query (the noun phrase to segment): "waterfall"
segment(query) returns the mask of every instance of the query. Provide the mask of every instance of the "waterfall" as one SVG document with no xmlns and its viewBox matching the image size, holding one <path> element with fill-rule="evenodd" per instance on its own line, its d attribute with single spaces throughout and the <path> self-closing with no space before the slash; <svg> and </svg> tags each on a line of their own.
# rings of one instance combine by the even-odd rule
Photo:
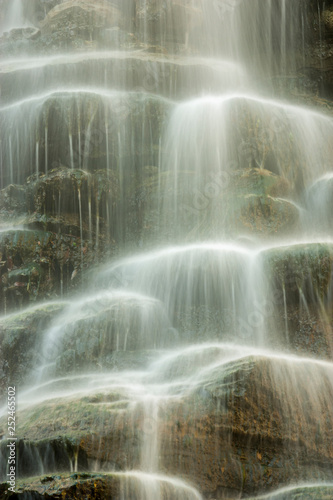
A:
<svg viewBox="0 0 333 500">
<path fill-rule="evenodd" d="M 5 6 L 5 13 L 3 17 L 1 22 L 0 29 L 1 33 L 17 28 L 21 28 L 29 24 L 25 16 L 24 9 L 24 0 L 12 0 L 9 2 L 7 2 L 7 6 Z"/>
<path fill-rule="evenodd" d="M 333 103 L 329 97 L 333 20 L 330 2 L 269 0 L 0 0 L 1 101 L 0 106 L 0 358 L 0 497 L 11 492 L 22 498 L 114 498 L 118 500 L 167 500 L 331 498 L 333 494 L 332 409 L 333 395 L 332 328 L 333 252 L 332 214 L 333 184 Z M 16 410 L 15 433 L 7 420 Z"/>
</svg>

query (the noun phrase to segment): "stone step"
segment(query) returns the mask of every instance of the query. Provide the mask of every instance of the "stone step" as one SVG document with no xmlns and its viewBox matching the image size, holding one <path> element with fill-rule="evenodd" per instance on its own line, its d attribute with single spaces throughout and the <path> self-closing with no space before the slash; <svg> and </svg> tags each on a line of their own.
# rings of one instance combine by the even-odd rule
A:
<svg viewBox="0 0 333 500">
<path fill-rule="evenodd" d="M 18 447 L 21 452 L 21 475 L 52 474 L 65 469 L 63 455 L 68 457 L 68 471 L 76 453 L 78 469 L 97 466 L 99 470 L 112 467 L 123 472 L 140 467 L 142 446 L 151 441 L 154 431 L 158 432 L 160 447 L 159 451 L 160 469 L 172 476 L 179 474 L 206 495 L 231 490 L 251 494 L 269 491 L 282 485 L 305 481 L 330 480 L 332 476 L 333 453 L 329 438 L 333 423 L 330 408 L 333 395 L 332 376 L 333 364 L 271 353 L 244 356 L 223 365 L 215 364 L 201 372 L 190 392 L 176 398 L 160 398 L 157 422 L 152 412 L 148 413 L 137 392 L 130 392 L 124 380 L 111 374 L 120 388 L 107 389 L 105 375 L 91 375 L 89 385 L 85 390 L 79 386 L 76 394 L 74 378 L 62 380 L 67 393 L 58 385 L 62 398 L 57 398 L 56 384 L 51 393 L 53 398 L 21 410 Z M 45 464 L 49 455 L 43 452 L 47 442 L 52 450 L 64 450 L 54 454 L 55 460 Z M 29 462 L 22 459 L 28 452 L 39 458 Z M 58 448 L 54 448 L 60 432 L 62 436 Z M 304 400 L 308 406 L 304 413 Z M 2 420 L 2 428 L 7 421 Z M 40 388 L 37 393 L 42 397 Z"/>
</svg>

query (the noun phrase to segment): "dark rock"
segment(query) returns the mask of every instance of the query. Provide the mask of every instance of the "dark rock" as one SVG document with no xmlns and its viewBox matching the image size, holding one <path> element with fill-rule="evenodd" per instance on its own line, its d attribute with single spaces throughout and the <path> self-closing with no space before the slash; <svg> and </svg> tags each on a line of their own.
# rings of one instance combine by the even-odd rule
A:
<svg viewBox="0 0 333 500">
<path fill-rule="evenodd" d="M 13 494 L 10 492 L 6 493 L 7 498 L 20 499 L 27 499 L 40 500 L 45 498 L 52 499 L 75 500 L 79 498 L 99 499 L 106 498 L 110 500 L 117 500 L 121 495 L 120 478 L 111 474 L 90 474 L 82 472 L 70 475 L 60 474 L 49 476 L 43 476 L 39 479 L 27 479 L 18 483 L 17 493 Z M 5 483 L 0 486 L 0 494 L 7 490 Z M 133 500 L 136 498 L 132 496 Z"/>
<path fill-rule="evenodd" d="M 93 41 L 98 35 L 100 30 L 112 26 L 121 26 L 122 22 L 122 17 L 120 11 L 111 4 L 99 1 L 93 2 L 90 0 L 71 0 L 54 7 L 47 15 L 41 26 L 42 35 L 47 37 L 58 35 L 60 44 L 62 45 L 78 39 L 82 39 L 86 42 Z"/>
<path fill-rule="evenodd" d="M 333 422 L 329 408 L 333 393 L 328 367 L 306 360 L 296 363 L 285 357 L 275 358 L 256 356 L 235 361 L 217 368 L 199 383 L 198 389 L 182 400 L 161 404 L 158 430 L 161 444 L 160 453 L 161 466 L 170 476 L 180 474 L 195 485 L 206 495 L 216 495 L 221 488 L 249 495 L 257 491 L 269 491 L 283 484 L 330 479 L 333 457 L 329 438 Z M 146 439 L 144 414 L 140 405 L 132 406 L 124 394 L 105 393 L 72 400 L 70 405 L 60 400 L 54 400 L 26 409 L 20 415 L 20 433 L 37 447 L 40 439 L 54 440 L 60 431 L 64 439 L 78 443 L 88 462 L 98 460 L 100 464 L 115 464 L 122 469 L 134 469 L 139 466 L 141 441 Z M 119 410 L 121 404 L 122 412 L 111 412 L 112 408 Z M 303 407 L 303 401 L 307 401 L 307 413 Z"/>
<path fill-rule="evenodd" d="M 49 326 L 53 318 L 62 311 L 65 306 L 64 302 L 55 302 L 42 305 L 1 318 L 0 323 L 0 345 L 1 357 L 3 365 L 0 380 L 1 393 L 3 393 L 9 385 L 21 385 L 27 382 L 29 374 L 43 362 L 42 355 L 39 349 L 45 329 Z"/>
<path fill-rule="evenodd" d="M 265 264 L 267 265 L 267 272 L 271 274 L 271 279 L 274 287 L 285 291 L 287 304 L 298 304 L 304 300 L 309 304 L 314 303 L 329 297 L 332 281 L 333 255 L 333 248 L 331 244 L 325 244 L 315 243 L 309 244 L 303 243 L 283 246 L 265 251 L 263 255 Z"/>
</svg>

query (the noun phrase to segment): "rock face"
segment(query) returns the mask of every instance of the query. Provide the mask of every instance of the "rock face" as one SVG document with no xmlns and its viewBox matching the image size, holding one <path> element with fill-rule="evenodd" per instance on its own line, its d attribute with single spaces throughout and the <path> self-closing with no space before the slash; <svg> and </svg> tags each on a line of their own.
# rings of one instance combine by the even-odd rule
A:
<svg viewBox="0 0 333 500">
<path fill-rule="evenodd" d="M 158 432 L 160 468 L 168 475 L 180 474 L 189 480 L 206 495 L 222 496 L 233 491 L 235 495 L 253 493 L 258 490 L 272 489 L 282 484 L 330 478 L 333 449 L 330 437 L 332 422 L 329 409 L 333 394 L 333 389 L 326 366 L 307 362 L 296 367 L 287 359 L 276 363 L 273 359 L 251 357 L 229 364 L 227 369 L 216 368 L 212 374 L 201 382 L 193 393 L 181 401 L 165 404 L 161 400 L 157 424 L 143 412 L 144 408 L 139 403 L 133 411 L 125 394 L 114 393 L 95 395 L 68 401 L 55 400 L 25 411 L 20 420 L 20 440 L 18 445 L 22 475 L 37 475 L 43 471 L 51 474 L 66 469 L 66 461 L 76 460 L 78 470 L 83 470 L 97 462 L 99 469 L 112 468 L 116 470 L 137 469 L 141 460 L 140 451 L 145 440 L 150 442 L 154 432 Z M 303 402 L 306 398 L 308 410 L 304 415 Z M 313 419 L 316 420 L 317 431 L 313 434 Z M 35 457 L 33 462 L 27 458 L 29 454 Z M 296 382 L 290 387 L 290 377 Z M 45 452 L 46 446 L 54 451 Z M 61 431 L 62 439 L 57 438 Z"/>
<path fill-rule="evenodd" d="M 27 220 L 25 225 L 35 229 L 10 230 L 0 233 L 0 244 L 2 259 L 2 277 L 0 289 L 2 300 L 2 305 L 1 309 L 3 313 L 10 312 L 18 308 L 26 307 L 33 303 L 62 297 L 63 293 L 78 285 L 81 271 L 88 266 L 83 264 L 83 260 L 96 259 L 96 255 L 90 255 L 88 244 L 83 242 L 80 236 L 80 222 L 76 217 L 68 220 L 36 216 Z M 61 237 L 54 231 L 60 227 L 67 229 L 70 234 L 64 233 Z M 43 230 L 47 224 L 52 232 Z"/>
<path fill-rule="evenodd" d="M 103 2 L 97 2 L 93 3 L 89 0 L 70 0 L 61 3 L 53 8 L 48 14 L 42 25 L 42 32 L 50 33 L 71 27 L 72 22 L 76 24 L 78 30 L 96 29 L 106 27 L 119 26 L 121 19 L 120 11 L 109 3 Z"/>
<path fill-rule="evenodd" d="M 332 3 L 333 2 L 329 1 L 324 3 L 320 3 L 320 17 L 313 14 L 313 11 L 310 12 L 308 19 L 308 28 L 311 34 L 311 38 L 308 47 L 309 58 L 307 67 L 301 68 L 300 73 L 302 78 L 306 80 L 306 86 L 315 88 L 318 93 L 322 98 L 331 100 L 333 95 L 333 80 L 332 65 L 333 61 L 332 42 L 332 25 L 331 21 Z"/>
<path fill-rule="evenodd" d="M 27 491 L 30 491 L 33 498 L 39 500 L 47 497 L 52 498 L 75 499 L 84 497 L 93 499 L 102 498 L 116 499 L 120 498 L 121 490 L 119 478 L 109 475 L 95 474 L 74 474 L 71 476 L 60 475 L 54 476 L 46 476 L 34 481 L 20 483 L 18 491 L 15 496 L 9 493 L 8 497 L 19 498 L 26 498 Z"/>
<path fill-rule="evenodd" d="M 2 361 L 0 381 L 2 395 L 10 383 L 21 385 L 26 381 L 32 370 L 36 370 L 42 361 L 44 355 L 37 349 L 41 344 L 44 329 L 48 328 L 53 317 L 57 315 L 65 307 L 65 303 L 57 302 L 48 303 L 11 315 L 6 318 L 2 317 L 0 324 L 0 334 L 1 356 Z"/>
<path fill-rule="evenodd" d="M 137 488 L 139 482 L 136 477 L 120 478 L 115 475 L 91 474 L 86 474 L 82 473 L 69 476 L 62 475 L 54 476 L 45 476 L 37 480 L 24 482 L 20 482 L 19 490 L 15 498 L 25 498 L 27 490 L 31 492 L 37 500 L 44 498 L 46 494 L 49 498 L 56 498 L 60 495 L 66 500 L 73 500 L 77 498 L 87 497 L 92 499 L 103 498 L 108 498 L 111 500 L 119 500 L 124 495 L 129 495 L 132 500 L 139 500 L 144 490 L 144 486 L 140 492 Z M 320 500 L 330 500 L 332 493 L 332 487 L 328 486 L 320 486 L 314 487 L 305 486 L 281 492 L 287 500 L 296 500 L 301 495 L 305 498 Z M 166 486 L 162 491 L 161 499 L 166 500 L 170 497 L 170 493 L 174 493 L 170 487 Z M 268 495 L 261 498 L 269 500 L 274 497 Z M 10 492 L 8 497 L 14 497 Z"/>
<path fill-rule="evenodd" d="M 333 450 L 332 435 L 333 270 L 332 219 L 333 1 L 216 0 L 0 0 L 1 103 L 0 108 L 0 396 L 7 403 L 7 387 L 17 386 L 17 492 L 8 492 L 7 408 L 0 403 L 0 497 L 29 499 L 202 500 L 267 497 L 280 498 L 332 498 L 332 487 L 320 483 L 332 481 Z"/>
</svg>

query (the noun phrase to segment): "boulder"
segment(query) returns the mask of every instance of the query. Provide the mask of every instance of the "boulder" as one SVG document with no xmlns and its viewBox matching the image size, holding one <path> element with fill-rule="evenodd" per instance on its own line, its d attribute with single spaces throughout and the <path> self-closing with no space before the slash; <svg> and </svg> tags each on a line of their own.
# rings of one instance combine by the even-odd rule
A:
<svg viewBox="0 0 333 500">
<path fill-rule="evenodd" d="M 105 251 L 105 247 L 95 247 L 94 242 L 81 239 L 79 219 L 74 226 L 69 226 L 68 219 L 64 225 L 62 217 L 56 221 L 58 226 L 77 229 L 75 234 L 62 234 L 46 231 L 45 230 L 48 223 L 54 231 L 56 225 L 53 219 L 53 226 L 47 217 L 36 214 L 25 221 L 30 229 L 16 229 L 0 232 L 0 268 L 1 280 L 0 285 L 1 311 L 4 313 L 27 306 L 27 304 L 62 296 L 71 289 L 82 286 L 82 272 L 95 265 L 101 251 Z"/>
<path fill-rule="evenodd" d="M 309 500 L 330 500 L 333 493 L 333 487 L 328 485 L 321 485 L 318 480 L 318 484 L 310 485 L 299 486 L 282 488 L 278 490 L 272 491 L 270 494 L 264 495 L 260 498 L 263 500 L 274 500 L 274 498 L 278 498 L 282 495 L 284 500 L 296 500 L 300 499 Z M 248 500 L 254 500 L 254 497 L 252 497 Z"/>
<path fill-rule="evenodd" d="M 26 188 L 21 185 L 16 185 L 10 184 L 5 188 L 0 191 L 0 210 L 3 215 L 5 211 L 17 215 L 26 212 Z"/>
<path fill-rule="evenodd" d="M 308 304 L 317 304 L 322 300 L 328 300 L 332 284 L 333 254 L 333 245 L 328 243 L 296 243 L 289 245 L 276 247 L 266 250 L 262 253 L 264 265 L 266 266 L 268 276 L 270 276 L 272 287 L 286 293 L 286 302 L 290 305 L 302 303 L 303 300 Z"/>
<path fill-rule="evenodd" d="M 147 2 L 139 0 L 136 11 L 136 24 L 139 38 L 144 41 L 156 45 L 165 46 L 174 51 L 179 46 L 189 46 L 189 44 L 196 42 L 194 35 L 196 29 L 202 25 L 203 19 L 203 11 L 201 2 L 191 2 L 187 0 L 173 0 L 167 3 L 160 0 L 150 0 Z"/>
<path fill-rule="evenodd" d="M 188 239 L 228 237 L 244 236 L 261 237 L 271 237 L 289 234 L 299 225 L 299 211 L 296 205 L 284 197 L 289 195 L 290 185 L 285 178 L 263 169 L 254 169 L 232 170 L 216 172 L 201 180 L 194 171 L 182 172 L 177 175 L 177 182 L 173 172 L 164 172 L 161 176 L 160 183 L 151 176 L 145 190 L 146 196 L 151 193 L 150 205 L 155 208 L 159 204 L 162 208 L 161 212 L 166 234 L 174 232 L 176 227 L 180 228 L 180 232 L 183 236 L 185 231 Z M 153 189 L 155 184 L 160 190 L 155 194 Z M 175 182 L 178 187 L 175 191 Z"/>
<path fill-rule="evenodd" d="M 37 500 L 44 498 L 53 499 L 75 500 L 79 498 L 118 500 L 125 498 L 133 500 L 140 500 L 148 496 L 165 500 L 173 499 L 174 500 L 196 500 L 200 498 L 198 493 L 189 485 L 178 479 L 170 478 L 166 476 L 154 474 L 147 474 L 134 471 L 122 474 L 82 473 L 49 475 L 38 478 L 27 479 L 18 482 L 17 492 L 14 497 L 10 492 L 6 493 L 9 498 L 26 498 L 30 495 Z M 6 484 L 0 485 L 0 495 L 6 491 Z"/>
<path fill-rule="evenodd" d="M 56 6 L 48 12 L 47 16 L 41 24 L 41 31 L 43 36 L 53 37 L 56 32 L 61 38 L 64 43 L 80 39 L 91 41 L 95 39 L 101 29 L 117 26 L 121 27 L 123 20 L 121 13 L 118 8 L 108 2 L 98 1 L 93 2 L 90 0 L 69 0 Z"/>
<path fill-rule="evenodd" d="M 0 344 L 1 358 L 0 381 L 1 393 L 2 395 L 9 385 L 15 385 L 22 386 L 23 382 L 27 382 L 32 369 L 35 369 L 43 363 L 42 354 L 39 350 L 45 329 L 49 326 L 53 318 L 62 311 L 65 306 L 65 302 L 52 302 L 9 315 L 0 319 Z"/>
<path fill-rule="evenodd" d="M 149 412 L 149 419 L 141 403 L 133 404 L 128 393 L 121 388 L 117 392 L 104 388 L 102 393 L 90 391 L 85 395 L 50 400 L 25 409 L 20 414 L 20 440 L 24 437 L 30 448 L 38 448 L 42 439 L 51 441 L 61 434 L 64 441 L 74 443 L 88 464 L 99 463 L 99 468 L 112 467 L 122 471 L 140 467 L 142 445 L 151 441 L 154 431 L 159 433 L 159 445 L 160 469 L 169 475 L 182 476 L 206 496 L 220 497 L 227 492 L 250 495 L 260 491 L 267 492 L 286 484 L 320 480 L 330 480 L 332 476 L 333 452 L 330 436 L 333 423 L 330 408 L 333 392 L 330 365 L 304 359 L 296 362 L 293 357 L 253 355 L 202 371 L 190 394 L 178 399 L 160 399 L 157 423 Z M 47 471 L 51 474 L 58 468 L 56 464 Z"/>
<path fill-rule="evenodd" d="M 82 472 L 69 475 L 64 474 L 50 475 L 43 475 L 39 478 L 25 479 L 17 483 L 16 493 L 7 492 L 8 485 L 4 483 L 0 486 L 0 496 L 5 493 L 8 498 L 19 499 L 33 498 L 35 500 L 41 500 L 45 498 L 52 499 L 75 500 L 79 498 L 87 498 L 91 499 L 106 498 L 110 500 L 118 500 L 121 491 L 120 484 L 120 478 L 110 474 L 91 474 Z"/>
<path fill-rule="evenodd" d="M 290 201 L 283 199 L 249 194 L 237 198 L 235 206 L 231 208 L 230 219 L 228 220 L 229 230 L 239 234 L 244 234 L 268 236 L 276 235 L 291 234 L 297 225 L 299 218 L 299 213 L 297 207 Z"/>
<path fill-rule="evenodd" d="M 60 376 L 61 374 L 74 372 L 83 373 L 88 370 L 106 371 L 122 364 L 120 352 L 128 352 L 128 356 L 123 356 L 123 362 L 129 361 L 133 364 L 130 353 L 136 351 L 137 355 L 136 363 L 140 366 L 147 357 L 146 351 L 169 346 L 173 344 L 175 338 L 162 304 L 158 300 L 129 293 L 116 292 L 110 293 L 96 292 L 96 299 L 91 299 L 75 304 L 63 319 L 59 317 L 59 323 L 54 325 L 58 332 L 53 349 L 51 341 L 49 348 L 51 352 L 50 362 L 56 361 L 55 374 Z"/>
<path fill-rule="evenodd" d="M 330 34 L 332 34 L 333 32 L 333 8 L 329 9 L 327 9 L 323 11 L 322 15 L 322 19 L 326 29 L 327 29 Z"/>
</svg>

